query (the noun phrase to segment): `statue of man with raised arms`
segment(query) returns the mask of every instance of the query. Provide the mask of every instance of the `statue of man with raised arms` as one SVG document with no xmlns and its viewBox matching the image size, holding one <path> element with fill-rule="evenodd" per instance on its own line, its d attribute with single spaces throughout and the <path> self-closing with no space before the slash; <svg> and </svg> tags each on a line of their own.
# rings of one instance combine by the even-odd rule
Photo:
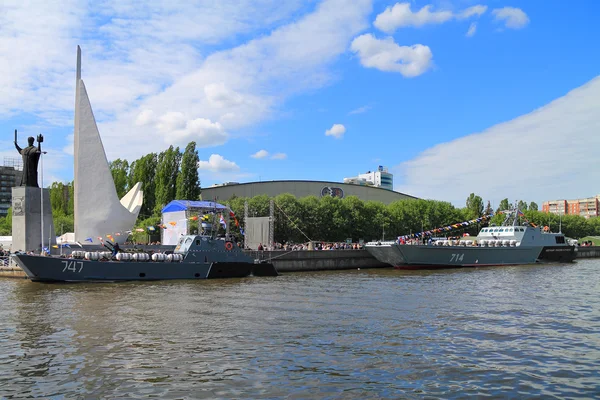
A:
<svg viewBox="0 0 600 400">
<path fill-rule="evenodd" d="M 28 147 L 22 149 L 17 143 L 17 130 L 15 130 L 15 136 L 14 143 L 17 150 L 22 156 L 23 164 L 23 169 L 22 180 L 20 186 L 39 187 L 38 182 L 38 163 L 42 152 L 41 149 L 41 144 L 43 141 L 43 137 L 41 134 L 37 136 L 38 147 L 34 146 L 34 137 L 28 137 Z"/>
</svg>

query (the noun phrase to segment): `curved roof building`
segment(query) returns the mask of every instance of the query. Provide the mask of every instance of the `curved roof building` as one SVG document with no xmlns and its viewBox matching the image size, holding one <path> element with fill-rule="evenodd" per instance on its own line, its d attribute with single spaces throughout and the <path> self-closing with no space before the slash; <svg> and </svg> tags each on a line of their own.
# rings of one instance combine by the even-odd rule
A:
<svg viewBox="0 0 600 400">
<path fill-rule="evenodd" d="M 364 201 L 377 201 L 385 204 L 389 204 L 395 201 L 409 199 L 414 199 L 416 197 L 390 190 L 377 187 L 336 182 L 322 181 L 292 180 L 278 180 L 272 181 L 241 183 L 227 183 L 222 185 L 214 186 L 202 189 L 202 199 L 209 200 L 225 201 L 234 196 L 239 197 L 252 197 L 260 195 L 266 195 L 270 197 L 274 197 L 280 194 L 288 193 L 300 198 L 313 195 L 317 197 L 330 196 L 342 198 L 349 196 L 355 196 Z"/>
</svg>

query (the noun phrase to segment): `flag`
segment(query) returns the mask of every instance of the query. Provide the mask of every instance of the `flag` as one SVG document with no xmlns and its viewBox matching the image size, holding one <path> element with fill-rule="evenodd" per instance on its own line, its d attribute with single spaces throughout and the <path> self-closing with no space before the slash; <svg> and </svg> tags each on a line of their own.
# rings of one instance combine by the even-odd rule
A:
<svg viewBox="0 0 600 400">
<path fill-rule="evenodd" d="M 195 221 L 198 220 L 198 216 L 193 216 L 188 219 Z"/>
<path fill-rule="evenodd" d="M 523 216 L 524 216 L 524 213 L 520 210 L 518 210 L 518 215 Z"/>
<path fill-rule="evenodd" d="M 115 234 L 116 236 L 120 236 L 122 234 L 120 232 L 116 232 Z"/>
<path fill-rule="evenodd" d="M 227 226 L 224 218 L 222 214 L 220 214 L 220 216 L 219 221 L 222 226 L 226 229 Z"/>
<path fill-rule="evenodd" d="M 90 237 L 89 237 L 84 240 L 86 241 L 90 241 L 88 242 L 93 243 L 93 239 Z"/>
<path fill-rule="evenodd" d="M 231 211 L 229 212 L 230 216 L 235 218 L 235 214 Z"/>
<path fill-rule="evenodd" d="M 60 244 L 58 245 L 54 245 L 51 247 L 56 248 L 70 248 L 70 245 L 68 244 Z"/>
<path fill-rule="evenodd" d="M 78 242 L 74 242 L 80 247 L 83 248 L 83 246 L 80 242 L 76 241 Z"/>
<path fill-rule="evenodd" d="M 168 223 L 172 226 L 176 226 L 177 222 L 175 221 L 171 221 Z"/>
<path fill-rule="evenodd" d="M 98 237 L 98 239 L 101 243 L 103 240 L 103 238 L 102 237 Z"/>
<path fill-rule="evenodd" d="M 127 234 L 131 234 L 133 232 L 131 230 L 127 230 L 126 232 Z"/>
<path fill-rule="evenodd" d="M 242 228 L 240 228 L 240 232 L 243 237 L 244 235 L 244 229 Z"/>
<path fill-rule="evenodd" d="M 149 226 L 146 228 L 150 231 L 155 231 L 155 227 L 153 226 Z"/>
<path fill-rule="evenodd" d="M 135 231 L 138 232 L 144 232 L 144 229 L 142 228 L 136 228 Z"/>
</svg>

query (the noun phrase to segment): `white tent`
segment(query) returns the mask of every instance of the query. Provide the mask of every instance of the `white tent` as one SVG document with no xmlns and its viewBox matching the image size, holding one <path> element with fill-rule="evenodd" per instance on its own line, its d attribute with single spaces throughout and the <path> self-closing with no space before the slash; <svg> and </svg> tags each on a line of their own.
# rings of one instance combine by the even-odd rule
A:
<svg viewBox="0 0 600 400">
<path fill-rule="evenodd" d="M 162 209 L 162 217 L 161 219 L 164 229 L 161 229 L 161 243 L 164 245 L 176 245 L 180 236 L 189 234 L 188 229 L 188 222 L 191 217 L 211 211 L 222 211 L 229 208 L 216 202 L 204 201 L 173 200 Z"/>
</svg>

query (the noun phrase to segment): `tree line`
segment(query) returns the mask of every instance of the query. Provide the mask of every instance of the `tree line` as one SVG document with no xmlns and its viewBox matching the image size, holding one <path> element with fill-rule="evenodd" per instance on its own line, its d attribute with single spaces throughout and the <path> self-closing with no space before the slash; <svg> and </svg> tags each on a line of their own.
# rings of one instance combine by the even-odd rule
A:
<svg viewBox="0 0 600 400">
<path fill-rule="evenodd" d="M 414 199 L 400 200 L 387 205 L 373 201 L 363 201 L 353 195 L 343 198 L 310 196 L 299 199 L 290 194 L 281 194 L 273 198 L 275 205 L 275 222 L 274 241 L 282 243 L 290 241 L 296 243 L 312 240 L 335 242 L 351 239 L 355 242 L 359 240 L 392 240 L 401 235 L 422 232 L 449 225 L 478 218 L 484 215 L 495 215 L 490 221 L 482 225 L 472 225 L 446 233 L 446 235 L 459 235 L 465 233 L 476 235 L 481 228 L 490 224 L 500 225 L 506 216 L 498 211 L 514 208 L 507 199 L 502 200 L 498 208 L 493 210 L 488 200 L 486 207 L 480 196 L 472 194 L 467 198 L 465 207 L 458 208 L 445 201 Z M 579 238 L 591 235 L 600 235 L 600 218 L 586 218 L 574 215 L 559 216 L 538 211 L 536 202 L 527 203 L 518 201 L 519 208 L 524 212 L 525 220 L 540 226 L 548 226 L 555 232 L 561 231 L 570 237 Z M 250 198 L 233 198 L 225 202 L 237 216 L 243 215 L 245 202 L 248 202 L 249 216 L 268 216 L 270 198 L 264 194 Z M 234 229 L 234 234 L 240 234 Z"/>
<path fill-rule="evenodd" d="M 495 214 L 490 223 L 500 225 L 505 217 L 497 211 L 514 208 L 508 199 L 503 199 L 495 210 L 478 195 L 472 193 L 466 198 L 465 207 L 458 208 L 444 201 L 413 199 L 396 201 L 388 205 L 373 201 L 363 201 L 353 195 L 343 198 L 310 196 L 299 199 L 290 194 L 281 194 L 273 198 L 275 205 L 275 241 L 300 243 L 309 240 L 328 241 L 393 239 L 397 236 L 420 232 L 478 218 L 484 215 Z M 144 229 L 144 233 L 134 233 L 134 241 L 148 240 L 147 227 L 156 227 L 154 240 L 159 240 L 158 234 L 162 208 L 171 201 L 177 199 L 195 200 L 200 198 L 200 181 L 197 167 L 199 160 L 195 142 L 190 142 L 183 152 L 172 146 L 160 153 L 150 153 L 130 163 L 120 158 L 109 163 L 118 196 L 123 197 L 137 182 L 141 182 L 144 193 L 144 202 L 135 227 Z M 524 213 L 527 220 L 537 225 L 548 226 L 555 232 L 561 229 L 568 237 L 600 236 L 600 218 L 586 218 L 575 215 L 559 216 L 538 211 L 537 203 L 520 200 L 516 204 Z M 54 182 L 49 188 L 56 235 L 74 231 L 73 210 L 73 183 Z M 264 194 L 250 198 L 233 198 L 225 202 L 241 222 L 244 212 L 244 203 L 248 202 L 249 216 L 269 216 L 270 198 Z M 10 208 L 6 218 L 0 218 L 0 235 L 10 235 L 12 230 L 12 211 Z M 461 231 L 476 235 L 481 227 L 472 225 Z M 232 223 L 230 231 L 241 239 L 240 230 Z M 197 229 L 197 223 L 190 221 L 192 231 Z"/>
</svg>

